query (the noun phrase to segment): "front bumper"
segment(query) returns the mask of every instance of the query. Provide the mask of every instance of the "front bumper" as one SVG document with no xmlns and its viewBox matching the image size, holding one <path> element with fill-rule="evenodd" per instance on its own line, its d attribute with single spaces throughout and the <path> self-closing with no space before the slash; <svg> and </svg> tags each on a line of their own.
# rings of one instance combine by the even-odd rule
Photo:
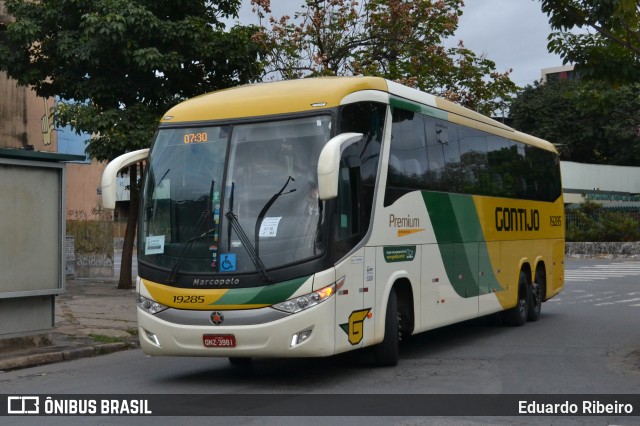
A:
<svg viewBox="0 0 640 426">
<path fill-rule="evenodd" d="M 335 296 L 320 304 L 295 314 L 282 314 L 270 308 L 251 310 L 221 311 L 227 320 L 221 325 L 213 325 L 208 319 L 212 311 L 193 311 L 173 309 L 152 315 L 139 308 L 137 310 L 140 344 L 144 354 L 158 356 L 198 356 L 221 357 L 306 357 L 327 356 L 335 354 Z M 204 347 L 203 335 L 230 335 L 235 335 L 236 347 Z M 312 330 L 309 338 L 298 344 L 292 345 L 293 335 L 306 330 Z"/>
</svg>

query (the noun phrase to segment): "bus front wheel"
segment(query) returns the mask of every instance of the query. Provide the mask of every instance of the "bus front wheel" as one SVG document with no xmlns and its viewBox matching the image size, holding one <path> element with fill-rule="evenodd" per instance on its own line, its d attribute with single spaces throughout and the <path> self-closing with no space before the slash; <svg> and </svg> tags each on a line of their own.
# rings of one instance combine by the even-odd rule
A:
<svg viewBox="0 0 640 426">
<path fill-rule="evenodd" d="M 374 347 L 374 355 L 377 365 L 382 366 L 393 366 L 397 365 L 399 357 L 399 342 L 400 336 L 399 329 L 400 325 L 399 316 L 400 314 L 398 308 L 397 297 L 395 289 L 392 289 L 389 295 L 386 311 L 385 322 L 385 331 L 383 341 Z"/>
</svg>

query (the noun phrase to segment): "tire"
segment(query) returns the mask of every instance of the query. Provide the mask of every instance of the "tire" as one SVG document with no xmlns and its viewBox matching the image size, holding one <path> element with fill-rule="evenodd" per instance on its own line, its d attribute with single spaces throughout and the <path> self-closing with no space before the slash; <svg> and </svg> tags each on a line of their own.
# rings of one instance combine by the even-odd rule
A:
<svg viewBox="0 0 640 426">
<path fill-rule="evenodd" d="M 389 295 L 389 299 L 386 307 L 384 340 L 373 348 L 374 358 L 378 366 L 393 366 L 397 365 L 399 357 L 399 341 L 400 337 L 399 328 L 399 315 L 396 292 L 393 288 Z"/>
<path fill-rule="evenodd" d="M 229 361 L 232 366 L 237 367 L 251 367 L 252 365 L 252 358 L 234 357 L 228 357 Z"/>
<path fill-rule="evenodd" d="M 529 295 L 530 293 L 530 297 L 528 307 L 528 311 L 527 320 L 533 322 L 538 321 L 541 313 L 542 299 L 542 285 L 544 282 L 544 277 L 538 269 L 535 275 L 535 282 L 531 284 Z"/>
<path fill-rule="evenodd" d="M 505 311 L 504 316 L 505 324 L 513 326 L 523 326 L 526 322 L 528 317 L 530 297 L 529 285 L 526 273 L 521 270 L 518 282 L 518 291 L 517 304 L 512 308 Z"/>
</svg>

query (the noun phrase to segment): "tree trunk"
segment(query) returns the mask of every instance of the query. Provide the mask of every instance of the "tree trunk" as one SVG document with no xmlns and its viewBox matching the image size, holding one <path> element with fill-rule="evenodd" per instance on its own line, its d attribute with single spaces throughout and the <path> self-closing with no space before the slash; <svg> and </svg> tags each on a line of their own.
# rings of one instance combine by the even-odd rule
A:
<svg viewBox="0 0 640 426">
<path fill-rule="evenodd" d="M 120 275 L 117 289 L 129 289 L 133 288 L 132 271 L 132 257 L 138 219 L 139 205 L 139 189 L 137 180 L 138 172 L 138 164 L 133 164 L 129 169 L 130 204 L 122 251 L 121 266 Z"/>
</svg>

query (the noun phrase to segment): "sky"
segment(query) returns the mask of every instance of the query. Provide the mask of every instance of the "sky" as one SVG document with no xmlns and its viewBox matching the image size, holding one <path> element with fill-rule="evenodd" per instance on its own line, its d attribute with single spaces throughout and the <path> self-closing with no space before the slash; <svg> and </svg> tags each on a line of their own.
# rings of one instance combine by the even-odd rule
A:
<svg viewBox="0 0 640 426">
<path fill-rule="evenodd" d="M 547 51 L 547 37 L 551 31 L 548 22 L 548 18 L 541 10 L 539 0 L 466 0 L 455 37 L 464 41 L 465 46 L 479 55 L 483 53 L 496 64 L 496 70 L 502 72 L 513 68 L 511 78 L 519 86 L 524 86 L 540 79 L 542 68 L 562 66 L 562 58 Z"/>
<path fill-rule="evenodd" d="M 465 5 L 455 38 L 449 42 L 454 47 L 461 38 L 466 46 L 478 55 L 485 53 L 487 58 L 495 62 L 497 71 L 502 72 L 512 69 L 511 79 L 519 86 L 523 87 L 540 79 L 542 68 L 561 66 L 563 62 L 559 56 L 551 54 L 547 51 L 547 37 L 551 31 L 548 22 L 548 17 L 541 11 L 539 0 L 464 0 Z M 298 9 L 303 0 L 271 0 L 273 15 L 293 14 Z M 249 0 L 243 0 L 243 7 L 240 13 L 240 21 L 245 25 L 256 21 L 249 4 Z"/>
</svg>

